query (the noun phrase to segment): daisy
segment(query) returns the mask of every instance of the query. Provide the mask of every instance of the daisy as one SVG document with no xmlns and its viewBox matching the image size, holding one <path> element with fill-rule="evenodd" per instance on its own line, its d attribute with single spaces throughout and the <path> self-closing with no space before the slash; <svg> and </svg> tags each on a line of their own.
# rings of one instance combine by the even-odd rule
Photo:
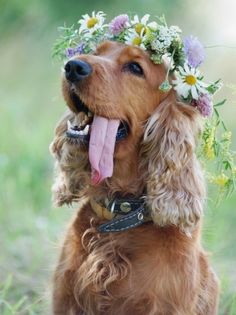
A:
<svg viewBox="0 0 236 315">
<path fill-rule="evenodd" d="M 125 37 L 125 43 L 129 45 L 139 46 L 141 48 L 145 50 L 146 50 L 145 43 L 146 38 L 143 31 L 141 34 L 139 34 L 134 30 L 133 29 L 129 31 L 129 32 Z"/>
<path fill-rule="evenodd" d="M 176 86 L 174 88 L 180 96 L 181 96 L 186 99 L 190 95 L 193 99 L 197 100 L 199 97 L 199 93 L 206 94 L 207 92 L 205 88 L 209 85 L 203 83 L 200 78 L 199 80 L 200 74 L 199 70 L 189 67 L 186 62 L 183 67 L 179 67 L 179 71 L 180 77 L 179 77 L 171 82 Z"/>
<path fill-rule="evenodd" d="M 147 15 L 144 15 L 141 19 L 140 21 L 138 15 L 135 15 L 133 20 L 131 21 L 131 25 L 135 27 L 134 28 L 136 32 L 136 33 L 140 35 L 143 30 L 143 33 L 146 33 L 146 29 L 147 23 L 149 19 L 150 15 L 149 14 L 145 14 Z"/>
<path fill-rule="evenodd" d="M 91 16 L 90 16 L 87 14 L 86 14 L 82 16 L 83 18 L 77 22 L 80 24 L 79 33 L 80 35 L 82 32 L 86 33 L 87 37 L 92 37 L 93 33 L 99 29 L 103 28 L 104 26 L 103 24 L 105 20 L 105 14 L 101 11 L 95 13 L 95 11 L 93 11 Z"/>
<path fill-rule="evenodd" d="M 134 28 L 137 34 L 139 34 L 139 36 L 142 32 L 144 36 L 147 33 L 148 29 L 153 30 L 151 31 L 156 31 L 158 27 L 158 24 L 156 22 L 152 22 L 148 23 L 148 21 L 150 16 L 148 13 L 141 18 L 141 21 L 138 16 L 139 15 L 135 15 L 132 21 L 131 20 L 131 24 Z"/>
</svg>

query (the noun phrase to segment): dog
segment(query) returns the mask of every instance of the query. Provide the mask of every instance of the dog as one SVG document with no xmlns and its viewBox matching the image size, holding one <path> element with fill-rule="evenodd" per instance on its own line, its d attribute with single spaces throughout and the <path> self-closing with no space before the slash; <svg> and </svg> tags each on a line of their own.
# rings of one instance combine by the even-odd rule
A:
<svg viewBox="0 0 236 315">
<path fill-rule="evenodd" d="M 56 176 L 53 189 L 54 202 L 59 206 L 65 204 L 78 203 L 79 209 L 67 232 L 53 280 L 53 315 L 60 315 L 132 315 L 217 315 L 218 299 L 218 280 L 208 261 L 208 257 L 201 245 L 201 220 L 205 197 L 205 186 L 203 174 L 195 153 L 196 142 L 201 129 L 201 118 L 196 108 L 180 101 L 173 89 L 167 92 L 160 91 L 159 86 L 165 79 L 167 70 L 165 64 L 155 64 L 150 60 L 148 52 L 137 47 L 114 42 L 106 41 L 99 45 L 94 54 L 75 56 L 66 63 L 62 83 L 62 92 L 69 109 L 56 127 L 54 140 L 51 145 L 51 151 L 56 160 Z"/>
</svg>

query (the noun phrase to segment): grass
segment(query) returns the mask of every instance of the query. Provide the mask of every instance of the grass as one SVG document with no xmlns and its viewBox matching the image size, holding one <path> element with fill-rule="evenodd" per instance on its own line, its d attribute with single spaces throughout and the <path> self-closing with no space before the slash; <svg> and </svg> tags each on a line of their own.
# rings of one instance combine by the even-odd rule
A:
<svg viewBox="0 0 236 315">
<path fill-rule="evenodd" d="M 0 268 L 1 296 L 0 314 L 46 314 L 42 310 L 46 305 L 47 294 L 53 262 L 56 258 L 56 250 L 57 239 L 62 233 L 66 222 L 72 213 L 67 210 L 52 209 L 50 187 L 52 182 L 53 162 L 48 150 L 49 144 L 52 139 L 55 123 L 64 111 L 64 106 L 60 98 L 60 82 L 59 67 L 52 65 L 50 55 L 50 40 L 44 40 L 44 52 L 40 50 L 40 44 L 35 40 L 34 47 L 31 47 L 32 42 L 22 33 L 18 37 L 8 41 L 5 45 L 6 50 L 1 59 L 2 77 L 5 81 L 0 84 L 6 88 L 1 90 L 0 140 L 0 188 L 0 219 L 1 223 L 0 238 Z M 17 67 L 9 69 L 6 65 L 14 59 L 15 50 L 19 51 L 17 61 Z M 29 49 L 30 55 L 25 53 Z M 22 300 L 22 296 L 28 298 Z M 11 281 L 8 279 L 11 274 Z"/>
<path fill-rule="evenodd" d="M 0 59 L 1 77 L 0 85 L 4 87 L 0 92 L 0 132 L 1 136 L 0 147 L 0 219 L 1 223 L 0 236 L 0 315 L 30 315 L 49 314 L 49 304 L 50 278 L 52 273 L 53 265 L 56 260 L 58 243 L 72 214 L 73 210 L 52 208 L 50 189 L 53 173 L 53 162 L 48 150 L 49 144 L 53 136 L 54 126 L 64 110 L 64 105 L 59 93 L 60 87 L 59 66 L 51 63 L 50 50 L 53 34 L 46 34 L 44 38 L 30 38 L 21 33 L 5 42 L 5 48 Z M 236 276 L 235 272 L 236 250 L 235 246 L 236 240 L 235 226 L 236 218 L 235 206 L 236 202 L 236 194 L 221 203 L 219 208 L 214 207 L 214 201 L 210 201 L 205 217 L 203 231 L 203 240 L 205 248 L 212 253 L 211 258 L 212 264 L 221 278 L 221 286 L 220 315 L 231 315 L 236 314 Z M 7 66 L 13 59 L 18 64 L 14 67 Z M 210 195 L 213 200 L 217 193 L 213 192 Z"/>
</svg>

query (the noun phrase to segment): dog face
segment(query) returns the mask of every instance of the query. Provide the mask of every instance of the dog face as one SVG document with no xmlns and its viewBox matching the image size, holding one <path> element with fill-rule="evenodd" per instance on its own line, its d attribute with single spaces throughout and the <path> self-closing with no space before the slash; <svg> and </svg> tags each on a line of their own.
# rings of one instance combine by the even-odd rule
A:
<svg viewBox="0 0 236 315">
<path fill-rule="evenodd" d="M 120 123 L 119 128 L 125 127 L 127 132 L 116 141 L 116 148 L 115 153 L 116 157 L 123 156 L 126 149 L 130 145 L 138 142 L 143 134 L 143 127 L 145 123 L 160 102 L 161 94 L 158 88 L 164 80 L 166 71 L 164 65 L 156 65 L 151 62 L 148 53 L 139 48 L 113 42 L 105 42 L 98 47 L 95 55 L 80 55 L 69 61 L 65 68 L 65 74 L 63 80 L 63 94 L 66 101 L 71 110 L 77 114 L 82 111 L 86 114 L 89 113 L 109 119 L 118 119 Z"/>
</svg>

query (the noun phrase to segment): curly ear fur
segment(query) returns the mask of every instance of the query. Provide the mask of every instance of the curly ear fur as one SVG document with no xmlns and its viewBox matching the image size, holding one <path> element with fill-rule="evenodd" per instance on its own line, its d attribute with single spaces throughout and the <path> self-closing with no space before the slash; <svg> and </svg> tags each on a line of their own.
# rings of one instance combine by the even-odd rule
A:
<svg viewBox="0 0 236 315">
<path fill-rule="evenodd" d="M 74 121 L 79 119 L 78 115 L 68 111 L 58 124 L 55 131 L 55 136 L 53 141 L 50 146 L 50 151 L 56 160 L 55 168 L 55 172 L 56 176 L 54 184 L 52 188 L 53 197 L 53 201 L 56 206 L 60 206 L 64 204 L 69 204 L 74 201 L 78 201 L 86 195 L 86 191 L 88 175 L 89 164 L 88 163 L 88 157 L 87 153 L 82 150 L 78 150 L 78 144 L 74 145 L 72 140 L 71 144 L 66 137 L 67 124 L 67 120 Z"/>
<path fill-rule="evenodd" d="M 162 226 L 172 224 L 179 226 L 186 234 L 190 234 L 198 222 L 202 213 L 205 194 L 205 188 L 203 176 L 200 166 L 196 158 L 195 152 L 196 137 L 200 130 L 200 121 L 199 116 L 195 109 L 176 100 L 174 93 L 171 93 L 157 108 L 147 123 L 141 152 L 142 164 L 146 169 L 148 173 L 147 186 L 147 203 L 151 211 L 152 217 L 155 223 Z"/>
</svg>

